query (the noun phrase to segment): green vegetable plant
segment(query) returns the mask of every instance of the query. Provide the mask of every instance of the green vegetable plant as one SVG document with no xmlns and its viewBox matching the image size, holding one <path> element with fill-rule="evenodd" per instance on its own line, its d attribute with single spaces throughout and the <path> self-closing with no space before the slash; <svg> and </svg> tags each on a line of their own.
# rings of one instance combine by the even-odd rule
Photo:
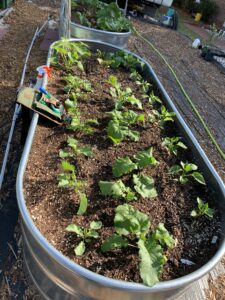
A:
<svg viewBox="0 0 225 300">
<path fill-rule="evenodd" d="M 75 12 L 74 16 L 78 19 L 80 24 L 84 26 L 91 27 L 92 25 L 90 21 L 88 19 L 85 13 L 80 13 L 82 12 L 78 11 L 76 12 Z"/>
<path fill-rule="evenodd" d="M 142 105 L 141 101 L 134 96 L 131 89 L 129 87 L 124 90 L 121 89 L 121 85 L 118 81 L 117 77 L 113 75 L 111 75 L 108 80 L 107 82 L 112 86 L 110 89 L 110 93 L 115 100 L 116 100 L 115 109 L 118 110 L 122 109 L 124 105 L 126 103 L 137 106 L 138 109 L 142 109 Z"/>
<path fill-rule="evenodd" d="M 136 248 L 139 253 L 140 262 L 139 267 L 140 275 L 144 284 L 151 286 L 159 282 L 159 277 L 162 271 L 163 266 L 167 260 L 166 256 L 164 254 L 164 247 L 173 248 L 175 245 L 175 241 L 161 222 L 153 233 L 150 232 L 150 221 L 149 217 L 132 206 L 127 204 L 123 205 L 119 205 L 116 209 L 116 212 L 114 220 L 114 224 L 115 232 L 102 243 L 101 250 L 103 253 L 128 247 Z"/>
<path fill-rule="evenodd" d="M 92 91 L 92 87 L 90 81 L 82 79 L 80 77 L 69 74 L 62 79 L 66 81 L 66 85 L 64 89 L 67 92 L 65 93 L 69 93 L 73 92 L 78 96 L 80 97 L 83 96 L 83 91 L 87 92 L 91 92 Z"/>
<path fill-rule="evenodd" d="M 152 86 L 149 82 L 144 80 L 139 72 L 135 70 L 133 70 L 130 75 L 130 78 L 134 80 L 137 85 L 141 87 L 142 91 L 144 94 L 145 96 L 149 91 L 150 87 Z"/>
<path fill-rule="evenodd" d="M 197 196 L 197 201 L 198 207 L 195 209 L 191 211 L 191 216 L 195 218 L 198 217 L 202 216 L 206 216 L 211 219 L 213 218 L 214 210 L 210 208 L 209 207 L 208 203 L 203 202 L 203 200 L 202 200 L 198 197 Z"/>
<path fill-rule="evenodd" d="M 68 40 L 64 38 L 61 39 L 61 40 L 55 43 L 54 44 L 54 45 L 50 48 L 54 50 L 54 54 L 52 59 L 52 63 L 59 65 L 60 67 L 64 69 L 69 70 L 71 69 L 73 65 L 78 65 L 77 66 L 80 70 L 84 71 L 84 67 L 82 61 L 85 58 L 89 57 L 92 54 L 89 50 L 87 45 L 81 42 L 76 43 L 72 43 Z"/>
<path fill-rule="evenodd" d="M 67 126 L 67 129 L 77 132 L 80 132 L 86 134 L 92 134 L 94 129 L 93 130 L 93 125 L 98 125 L 98 121 L 95 119 L 88 119 L 84 121 L 81 121 L 79 112 L 76 112 L 76 114 L 72 116 L 72 119 L 70 125 Z"/>
<path fill-rule="evenodd" d="M 62 188 L 66 188 L 73 189 L 78 193 L 80 202 L 79 204 L 79 208 L 77 214 L 80 215 L 85 213 L 87 209 L 88 204 L 88 200 L 85 193 L 83 191 L 85 183 L 84 181 L 81 181 L 77 179 L 75 170 L 75 166 L 65 160 L 62 160 L 61 165 L 61 167 L 63 171 L 62 173 L 58 175 L 58 187 Z"/>
<path fill-rule="evenodd" d="M 182 141 L 181 143 L 181 138 L 179 137 L 165 137 L 167 138 L 163 138 L 162 145 L 162 146 L 166 147 L 167 150 L 171 153 L 172 153 L 177 156 L 178 152 L 178 149 L 185 149 L 186 151 L 187 147 Z"/>
<path fill-rule="evenodd" d="M 198 167 L 194 164 L 186 162 L 185 163 L 181 161 L 180 164 L 181 165 L 176 165 L 172 166 L 169 170 L 169 174 L 175 175 L 179 175 L 179 179 L 178 179 L 181 184 L 186 184 L 189 180 L 189 179 L 191 176 L 194 180 L 203 185 L 206 185 L 205 180 L 203 176 L 200 172 L 197 171 Z"/>
<path fill-rule="evenodd" d="M 67 146 L 68 150 L 66 149 L 61 149 L 59 153 L 59 155 L 61 158 L 72 157 L 83 154 L 84 155 L 88 157 L 92 157 L 93 156 L 93 152 L 91 147 L 87 146 L 82 147 L 80 148 L 77 140 L 73 138 L 68 138 L 67 141 Z"/>
<path fill-rule="evenodd" d="M 114 53 L 110 52 L 97 51 L 98 58 L 97 59 L 100 64 L 103 64 L 109 66 L 114 69 L 118 69 L 116 68 L 122 67 L 126 69 L 131 70 L 132 73 L 134 71 L 132 70 L 138 69 L 138 68 L 142 70 L 144 67 L 144 63 L 140 60 L 132 55 L 125 52 L 121 50 L 118 51 Z"/>
<path fill-rule="evenodd" d="M 100 221 L 92 221 L 90 224 L 89 228 L 85 228 L 77 225 L 75 224 L 71 224 L 66 227 L 66 231 L 74 233 L 83 240 L 74 248 L 74 251 L 77 256 L 79 256 L 83 255 L 86 249 L 86 243 L 90 243 L 92 240 L 93 239 L 97 239 L 99 236 L 98 230 L 101 229 L 102 225 L 102 222 Z"/>
<path fill-rule="evenodd" d="M 131 129 L 130 127 L 131 125 L 140 122 L 144 123 L 145 119 L 143 114 L 138 115 L 138 114 L 131 110 L 130 110 L 123 112 L 116 110 L 111 111 L 105 114 L 113 119 L 109 121 L 109 122 L 107 126 L 107 135 L 110 140 L 115 144 L 120 144 L 125 138 L 129 139 L 133 141 L 138 141 L 140 137 L 140 136 L 139 132 Z"/>
<path fill-rule="evenodd" d="M 134 173 L 133 178 L 134 188 L 135 190 L 141 197 L 146 198 L 153 198 L 157 196 L 157 192 L 154 186 L 154 182 L 153 178 L 142 174 L 138 175 L 135 175 Z"/>
<path fill-rule="evenodd" d="M 117 181 L 100 181 L 99 183 L 99 187 L 102 195 L 105 196 L 110 196 L 114 198 L 122 198 L 128 201 L 132 201 L 137 199 L 134 192 L 133 192 L 131 188 L 125 186 L 121 179 Z"/>
<path fill-rule="evenodd" d="M 173 122 L 174 120 L 174 116 L 177 114 L 174 112 L 169 112 L 163 104 L 160 109 L 160 111 L 154 109 L 153 108 L 152 113 L 149 114 L 149 120 L 151 123 L 158 122 L 159 122 L 161 128 L 162 127 L 163 127 L 165 123 L 166 122 L 170 121 Z"/>
<path fill-rule="evenodd" d="M 158 161 L 154 158 L 153 153 L 153 148 L 150 148 L 144 151 L 141 151 L 134 155 L 133 157 L 134 163 L 129 157 L 121 158 L 117 159 L 114 163 L 112 167 L 112 171 L 114 176 L 116 177 L 120 177 L 125 174 L 131 173 L 134 170 L 141 169 L 150 165 L 154 166 L 158 164 Z"/>
</svg>

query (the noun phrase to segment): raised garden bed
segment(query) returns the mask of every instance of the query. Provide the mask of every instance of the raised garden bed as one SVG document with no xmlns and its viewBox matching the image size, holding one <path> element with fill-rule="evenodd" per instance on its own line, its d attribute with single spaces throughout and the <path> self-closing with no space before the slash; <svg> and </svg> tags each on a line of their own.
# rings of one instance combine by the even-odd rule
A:
<svg viewBox="0 0 225 300">
<path fill-rule="evenodd" d="M 119 8 L 115 2 L 109 3 L 111 4 L 106 4 L 97 0 L 83 0 L 81 1 L 72 1 L 71 16 L 71 25 L 70 27 L 71 37 L 90 39 L 97 41 L 100 41 L 112 44 L 122 48 L 126 48 L 129 37 L 131 33 L 131 28 L 129 20 L 124 16 Z"/>
<path fill-rule="evenodd" d="M 69 294 L 80 300 L 84 295 L 92 299 L 113 299 L 119 296 L 128 299 L 148 299 L 164 299 L 175 294 L 183 288 L 209 271 L 224 254 L 224 241 L 221 235 L 224 225 L 224 186 L 202 150 L 179 114 L 149 65 L 136 56 L 122 51 L 118 52 L 116 48 L 105 44 L 87 41 L 91 48 L 102 50 L 88 55 L 83 45 L 81 50 L 77 43 L 64 41 L 66 50 L 77 51 L 78 57 L 71 62 L 58 43 L 53 47 L 62 53 L 62 58 L 54 68 L 53 75 L 48 84 L 48 90 L 67 105 L 68 113 L 74 118 L 68 128 L 39 125 L 34 136 L 38 116 L 34 117 L 18 177 L 18 198 L 24 224 L 25 258 L 29 270 L 43 294 L 51 299 L 57 294 L 64 298 Z M 23 173 L 33 137 L 33 145 L 23 183 Z M 164 281 L 151 288 L 130 282 L 142 283 L 151 286 L 159 281 Z M 26 203 L 23 195 L 24 188 Z"/>
</svg>

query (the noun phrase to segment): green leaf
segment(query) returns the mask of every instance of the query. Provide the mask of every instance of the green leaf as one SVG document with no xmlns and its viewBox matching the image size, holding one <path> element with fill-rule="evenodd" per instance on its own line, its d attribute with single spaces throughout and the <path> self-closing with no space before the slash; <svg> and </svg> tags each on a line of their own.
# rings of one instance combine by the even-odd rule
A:
<svg viewBox="0 0 225 300">
<path fill-rule="evenodd" d="M 179 177 L 179 180 L 182 185 L 183 183 L 183 185 L 188 183 L 188 178 L 186 176 L 182 175 Z"/>
<path fill-rule="evenodd" d="M 169 170 L 169 174 L 173 174 L 171 175 L 177 174 L 181 172 L 182 172 L 182 168 L 178 165 L 176 165 L 172 166 Z"/>
<path fill-rule="evenodd" d="M 118 144 L 124 139 L 124 135 L 122 130 L 119 124 L 120 123 L 114 120 L 111 120 L 108 124 L 107 128 L 107 132 L 108 136 L 112 141 L 114 144 Z"/>
<path fill-rule="evenodd" d="M 139 267 L 140 271 L 140 275 L 142 279 L 144 284 L 148 286 L 152 286 L 159 282 L 159 276 L 161 272 L 163 265 L 166 261 L 166 259 L 163 253 L 162 247 L 153 240 L 152 239 L 148 239 L 145 243 L 143 240 L 139 240 L 138 243 L 139 251 L 140 263 Z"/>
<path fill-rule="evenodd" d="M 71 232 L 75 233 L 79 236 L 83 237 L 84 236 L 83 231 L 83 229 L 79 226 L 75 224 L 71 224 L 67 226 L 65 230 L 69 232 Z"/>
<path fill-rule="evenodd" d="M 96 230 L 101 229 L 102 225 L 102 222 L 100 221 L 92 221 L 90 224 L 90 228 Z"/>
<path fill-rule="evenodd" d="M 158 162 L 153 156 L 153 148 L 149 148 L 148 150 L 139 152 L 135 156 L 134 154 L 134 158 L 137 163 L 139 168 L 143 168 L 148 166 L 149 165 L 154 165 L 158 164 Z"/>
<path fill-rule="evenodd" d="M 68 151 L 61 149 L 60 148 L 59 154 L 60 158 L 64 158 L 72 156 L 71 155 Z"/>
<path fill-rule="evenodd" d="M 117 180 L 119 181 L 110 182 L 106 181 L 100 181 L 99 184 L 100 189 L 103 196 L 111 196 L 114 198 L 121 198 L 119 197 L 125 198 L 126 196 L 126 187 L 121 180 Z"/>
<path fill-rule="evenodd" d="M 150 226 L 150 222 L 149 217 L 145 214 L 136 209 L 133 206 L 126 204 L 122 205 L 119 205 L 116 209 L 116 214 L 114 219 L 115 229 L 118 234 L 121 235 L 135 234 L 137 237 L 144 236 L 146 235 L 148 231 Z"/>
<path fill-rule="evenodd" d="M 63 174 L 59 174 L 57 178 L 58 182 L 58 187 L 66 187 L 70 186 L 70 182 L 67 175 Z"/>
<path fill-rule="evenodd" d="M 131 172 L 136 169 L 137 169 L 137 164 L 133 163 L 130 159 L 129 157 L 124 157 L 126 158 L 121 158 L 117 159 L 115 163 L 113 164 L 112 171 L 114 176 L 116 177 L 120 177 L 125 174 L 127 174 Z"/>
<path fill-rule="evenodd" d="M 85 193 L 83 193 L 79 192 L 80 203 L 79 208 L 77 214 L 78 215 L 82 215 L 86 212 L 88 204 L 88 200 Z"/>
<path fill-rule="evenodd" d="M 63 160 L 61 163 L 61 165 L 64 171 L 71 171 L 73 174 L 75 171 L 75 166 L 71 164 L 67 161 Z"/>
<path fill-rule="evenodd" d="M 172 248 L 173 248 L 175 244 L 175 240 L 173 239 L 172 234 L 171 236 L 166 228 L 165 228 L 163 223 L 160 223 L 156 229 L 153 235 L 153 238 L 159 242 L 162 246 L 167 245 L 167 247 Z"/>
<path fill-rule="evenodd" d="M 76 255 L 79 256 L 83 255 L 85 251 L 85 247 L 86 249 L 84 241 L 81 241 L 78 245 L 74 250 Z"/>
<path fill-rule="evenodd" d="M 113 235 L 107 238 L 103 243 L 101 247 L 101 251 L 104 252 L 106 252 L 115 249 L 126 247 L 128 246 L 128 242 L 126 238 L 124 238 L 121 236 L 117 234 L 113 234 Z"/>
<path fill-rule="evenodd" d="M 202 174 L 198 172 L 193 172 L 191 175 L 196 181 L 203 185 L 207 185 L 206 184 L 205 180 Z"/>
<path fill-rule="evenodd" d="M 131 140 L 136 142 L 139 141 L 140 137 L 140 133 L 137 131 L 132 130 L 128 129 L 126 130 L 124 130 L 124 135 L 130 138 Z"/>
<path fill-rule="evenodd" d="M 88 157 L 92 157 L 93 156 L 93 152 L 91 147 L 87 146 L 83 147 L 79 149 L 79 152 Z"/>
<path fill-rule="evenodd" d="M 94 238 L 98 238 L 99 236 L 98 232 L 96 230 L 90 229 L 92 230 L 88 230 L 85 236 L 85 238 L 91 238 L 89 237 Z M 86 241 L 88 241 L 87 239 Z"/>
<path fill-rule="evenodd" d="M 157 192 L 154 186 L 154 181 L 152 177 L 149 177 L 145 175 L 135 175 L 134 173 L 133 177 L 133 181 L 135 185 L 134 188 L 143 198 L 152 198 L 157 196 Z"/>
<path fill-rule="evenodd" d="M 181 162 L 181 165 L 184 170 L 186 173 L 189 172 L 197 170 L 199 168 L 195 165 L 196 164 L 186 163 Z"/>
</svg>

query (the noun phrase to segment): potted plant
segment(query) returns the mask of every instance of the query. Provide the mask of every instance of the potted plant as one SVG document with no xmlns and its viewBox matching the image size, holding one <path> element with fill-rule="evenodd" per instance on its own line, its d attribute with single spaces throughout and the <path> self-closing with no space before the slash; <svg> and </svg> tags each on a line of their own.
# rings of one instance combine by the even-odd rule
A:
<svg viewBox="0 0 225 300">
<path fill-rule="evenodd" d="M 61 27 L 66 21 L 67 17 L 68 19 L 67 13 L 71 15 L 70 32 L 71 37 L 82 38 L 109 43 L 117 46 L 123 48 L 127 46 L 128 39 L 131 33 L 131 25 L 129 20 L 125 17 L 120 9 L 116 3 L 112 2 L 108 4 L 97 0 L 71 0 L 71 12 L 67 11 L 64 17 L 65 18 L 65 22 L 61 22 Z M 62 11 L 64 11 L 65 2 L 63 2 L 61 8 Z"/>
<path fill-rule="evenodd" d="M 71 121 L 62 127 L 37 126 L 38 114 L 34 115 L 18 173 L 17 188 L 17 197 L 22 219 L 25 261 L 29 274 L 45 299 L 167 299 L 185 290 L 186 287 L 209 271 L 224 256 L 225 242 L 220 233 L 224 226 L 224 206 L 225 192 L 224 185 L 148 63 L 136 55 L 108 44 L 85 40 L 64 40 L 53 44 L 49 53 L 48 65 L 52 64 L 53 70 L 52 79 L 48 82 L 47 89 L 63 102 Z"/>
</svg>

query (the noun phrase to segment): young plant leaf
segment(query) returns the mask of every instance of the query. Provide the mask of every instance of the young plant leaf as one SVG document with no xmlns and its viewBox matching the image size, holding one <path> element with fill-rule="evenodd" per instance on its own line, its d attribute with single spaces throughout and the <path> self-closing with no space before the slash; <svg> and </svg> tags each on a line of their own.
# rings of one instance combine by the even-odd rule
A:
<svg viewBox="0 0 225 300">
<path fill-rule="evenodd" d="M 79 246 L 76 246 L 74 250 L 76 255 L 79 256 L 83 255 L 85 251 L 86 246 L 85 245 L 84 241 L 82 241 L 77 245 Z"/>
<path fill-rule="evenodd" d="M 92 221 L 90 224 L 90 228 L 94 230 L 96 230 L 101 229 L 102 225 L 102 222 L 100 221 Z"/>
<path fill-rule="evenodd" d="M 117 159 L 115 163 L 113 164 L 112 171 L 114 176 L 116 177 L 120 177 L 125 174 L 127 174 L 131 172 L 136 169 L 137 169 L 137 164 L 133 163 L 129 157 L 124 157 L 126 158 L 121 158 Z"/>
<path fill-rule="evenodd" d="M 77 215 L 82 215 L 86 212 L 88 204 L 88 200 L 85 193 L 83 193 L 79 192 L 80 203 L 79 208 L 77 212 Z"/>
<path fill-rule="evenodd" d="M 143 198 L 152 198 L 157 196 L 157 192 L 154 186 L 154 181 L 152 177 L 149 177 L 145 175 L 135 175 L 134 173 L 133 177 L 133 181 L 135 185 L 134 188 Z"/>
<path fill-rule="evenodd" d="M 145 214 L 136 209 L 133 206 L 126 204 L 122 205 L 119 205 L 116 209 L 116 214 L 114 219 L 115 229 L 118 234 L 121 235 L 135 234 L 138 237 L 144 238 L 148 231 L 150 227 L 150 222 L 149 217 Z"/>
<path fill-rule="evenodd" d="M 203 185 L 207 185 L 206 184 L 205 180 L 202 174 L 198 172 L 193 172 L 191 175 L 196 181 Z"/>
<path fill-rule="evenodd" d="M 77 234 L 78 236 L 83 237 L 84 237 L 83 229 L 79 226 L 75 224 L 71 224 L 67 226 L 65 230 L 69 232 L 72 232 Z"/>
<path fill-rule="evenodd" d="M 135 161 L 136 161 L 139 168 L 143 168 L 149 166 L 147 165 L 152 165 L 154 166 L 158 164 L 158 162 L 153 156 L 153 148 L 149 148 L 148 150 L 139 152 L 135 155 L 134 156 Z"/>
<path fill-rule="evenodd" d="M 172 235 L 170 235 L 168 231 L 165 227 L 163 223 L 160 223 L 156 229 L 153 235 L 153 238 L 158 241 L 161 245 L 161 246 L 165 246 L 165 245 L 170 248 L 173 248 L 175 244 L 175 240 L 173 239 Z"/>
<path fill-rule="evenodd" d="M 99 184 L 100 189 L 103 196 L 111 196 L 114 198 L 126 198 L 126 187 L 122 181 L 120 180 L 112 182 L 104 181 L 100 181 Z"/>
<path fill-rule="evenodd" d="M 214 210 L 210 208 L 209 207 L 208 203 L 204 203 L 198 196 L 197 201 L 198 205 L 197 209 L 192 210 L 191 215 L 193 217 L 199 217 L 205 215 L 211 219 L 212 217 L 213 219 Z"/>
<path fill-rule="evenodd" d="M 140 271 L 140 275 L 142 279 L 144 284 L 148 286 L 152 286 L 159 282 L 159 276 L 161 272 L 163 265 L 166 261 L 166 257 L 163 254 L 163 250 L 162 248 L 156 241 L 148 239 L 145 243 L 143 240 L 139 240 L 138 243 L 139 251 L 140 263 L 139 267 Z"/>
<path fill-rule="evenodd" d="M 105 240 L 101 246 L 101 250 L 103 253 L 111 250 L 120 248 L 127 247 L 128 245 L 128 240 L 117 234 L 113 234 L 113 235 L 109 237 Z"/>
</svg>

